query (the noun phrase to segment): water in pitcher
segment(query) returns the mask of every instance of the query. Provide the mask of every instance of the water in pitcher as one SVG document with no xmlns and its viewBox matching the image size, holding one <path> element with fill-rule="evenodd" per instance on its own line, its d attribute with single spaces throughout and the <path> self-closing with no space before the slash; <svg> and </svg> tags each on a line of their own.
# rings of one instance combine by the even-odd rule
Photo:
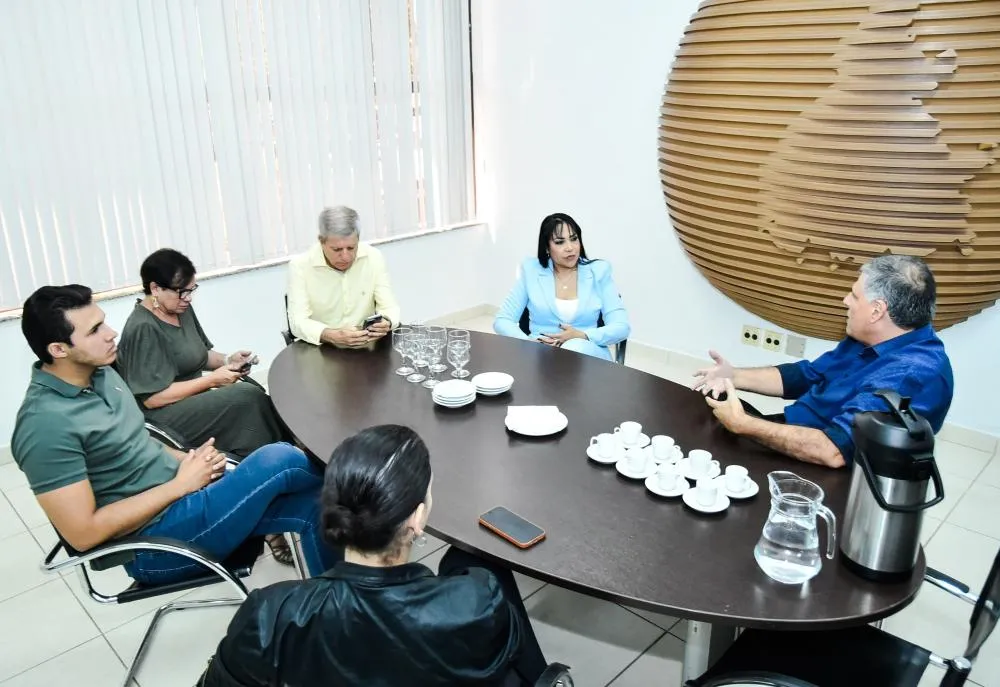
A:
<svg viewBox="0 0 1000 687">
<path fill-rule="evenodd" d="M 787 518 L 780 515 L 770 517 L 765 525 L 761 537 L 754 550 L 754 555 L 758 564 L 768 576 L 783 583 L 797 584 L 807 581 L 816 575 L 821 567 L 818 535 L 813 516 L 811 528 L 793 518 Z"/>
<path fill-rule="evenodd" d="M 820 571 L 822 564 L 816 520 L 817 515 L 827 521 L 829 533 L 827 557 L 832 557 L 836 526 L 833 514 L 822 504 L 823 492 L 818 486 L 789 472 L 781 471 L 769 474 L 772 501 L 770 513 L 754 552 L 757 563 L 768 576 L 782 583 L 800 584 L 812 578 Z"/>
</svg>

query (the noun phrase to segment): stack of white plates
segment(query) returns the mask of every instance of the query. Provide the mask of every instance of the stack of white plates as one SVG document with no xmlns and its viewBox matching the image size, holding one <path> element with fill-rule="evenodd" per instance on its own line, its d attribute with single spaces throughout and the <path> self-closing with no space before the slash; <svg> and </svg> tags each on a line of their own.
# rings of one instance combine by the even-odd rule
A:
<svg viewBox="0 0 1000 687">
<path fill-rule="evenodd" d="M 470 382 L 465 380 L 454 379 L 441 382 L 434 387 L 432 393 L 432 397 L 435 403 L 442 406 L 452 408 L 458 408 L 467 405 L 475 400 L 476 396 L 476 386 Z"/>
<path fill-rule="evenodd" d="M 514 382 L 514 378 L 509 374 L 501 372 L 484 372 L 472 377 L 471 381 L 479 394 L 486 396 L 495 396 L 506 392 L 510 390 Z"/>
</svg>

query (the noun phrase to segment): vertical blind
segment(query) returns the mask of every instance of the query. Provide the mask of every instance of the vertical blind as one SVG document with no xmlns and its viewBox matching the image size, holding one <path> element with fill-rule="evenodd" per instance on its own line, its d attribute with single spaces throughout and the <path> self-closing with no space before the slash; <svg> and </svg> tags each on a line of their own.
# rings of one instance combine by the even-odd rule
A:
<svg viewBox="0 0 1000 687">
<path fill-rule="evenodd" d="M 255 264 L 301 251 L 316 238 L 316 218 L 324 205 L 347 204 L 360 212 L 363 239 L 378 239 L 466 222 L 474 217 L 468 0 L 36 0 L 0 4 L 0 310 L 16 308 L 38 285 L 79 281 L 100 291 L 138 284 L 138 265 L 150 251 L 169 245 L 189 255 L 200 272 Z"/>
</svg>

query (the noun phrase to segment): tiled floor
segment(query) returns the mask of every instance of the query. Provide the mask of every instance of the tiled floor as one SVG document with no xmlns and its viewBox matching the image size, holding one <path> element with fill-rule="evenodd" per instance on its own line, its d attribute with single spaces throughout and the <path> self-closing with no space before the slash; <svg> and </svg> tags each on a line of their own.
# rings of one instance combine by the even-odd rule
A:
<svg viewBox="0 0 1000 687">
<path fill-rule="evenodd" d="M 83 597 L 76 576 L 54 577 L 43 574 L 37 566 L 54 538 L 17 468 L 9 464 L 0 468 L 0 687 L 43 687 L 66 683 L 69 675 L 75 687 L 108 687 L 120 681 L 157 604 L 148 602 L 119 607 L 102 607 Z M 575 683 L 582 686 L 679 686 L 685 624 L 675 618 L 637 611 L 518 576 L 519 585 L 546 656 L 573 666 Z M 1000 543 L 1000 459 L 995 446 L 971 441 L 972 447 L 939 440 L 937 456 L 945 478 L 947 499 L 927 517 L 923 535 L 929 563 L 980 590 Z M 219 609 L 172 614 L 163 622 L 139 676 L 142 687 L 192 685 L 223 633 L 233 610 Z M 884 624 L 886 629 L 947 656 L 962 651 L 971 607 L 926 585 L 914 603 Z M 629 365 L 687 384 L 695 365 L 635 346 L 629 350 Z M 982 651 L 972 675 L 974 685 L 1000 687 L 1000 638 L 994 636 Z M 267 555 L 257 565 L 249 585 L 256 588 L 292 575 Z M 414 555 L 434 569 L 445 549 L 434 539 L 426 547 L 414 549 Z M 492 318 L 482 317 L 464 322 L 467 327 L 489 331 Z M 102 573 L 100 579 L 111 588 L 124 583 L 121 573 Z M 929 687 L 940 682 L 941 671 L 931 670 L 921 684 Z M 762 411 L 781 407 L 773 401 L 755 399 Z M 216 590 L 189 591 L 188 597 L 207 596 Z"/>
</svg>

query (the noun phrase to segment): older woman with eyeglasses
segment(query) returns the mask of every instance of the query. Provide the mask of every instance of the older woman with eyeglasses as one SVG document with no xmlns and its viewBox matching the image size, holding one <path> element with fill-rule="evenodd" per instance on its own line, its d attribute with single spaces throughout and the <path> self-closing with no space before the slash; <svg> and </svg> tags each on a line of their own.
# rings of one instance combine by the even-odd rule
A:
<svg viewBox="0 0 1000 687">
<path fill-rule="evenodd" d="M 200 325 L 191 303 L 197 285 L 194 266 L 188 258 L 176 250 L 160 248 L 145 259 L 140 270 L 145 297 L 138 300 L 121 333 L 117 361 L 118 369 L 150 421 L 179 433 L 193 446 L 198 446 L 214 436 L 216 448 L 243 457 L 265 444 L 282 440 L 281 428 L 267 393 L 257 384 L 238 383 L 247 373 L 254 354 L 244 349 L 228 355 L 216 351 Z"/>
</svg>

